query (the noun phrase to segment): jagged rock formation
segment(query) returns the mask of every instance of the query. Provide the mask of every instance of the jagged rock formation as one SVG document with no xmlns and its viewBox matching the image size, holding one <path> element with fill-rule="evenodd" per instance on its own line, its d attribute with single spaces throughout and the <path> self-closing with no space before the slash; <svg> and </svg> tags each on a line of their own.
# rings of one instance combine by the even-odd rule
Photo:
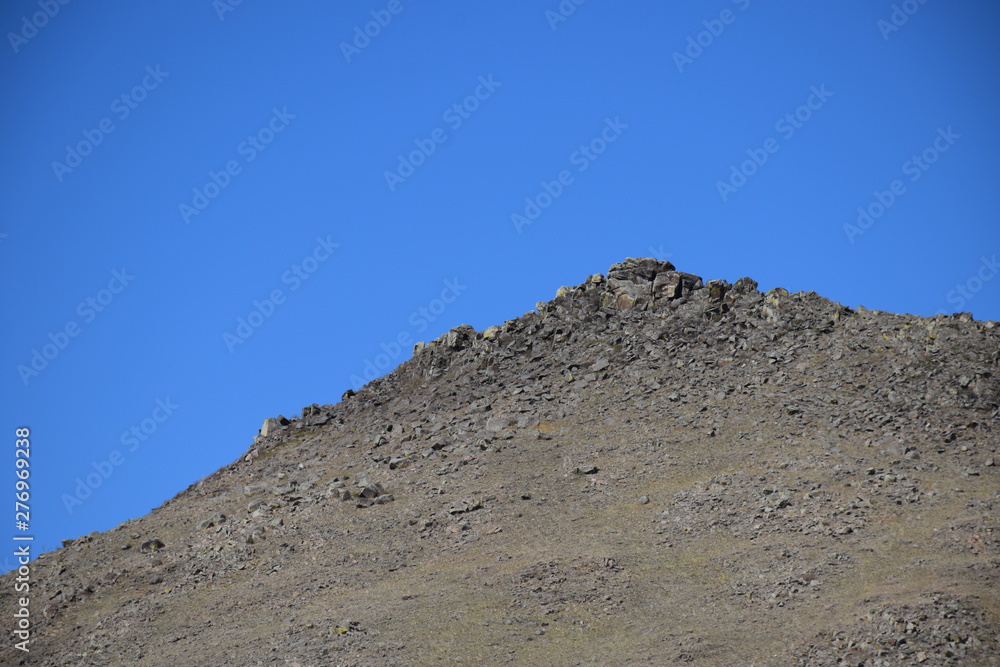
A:
<svg viewBox="0 0 1000 667">
<path fill-rule="evenodd" d="M 531 664 L 1000 664 L 997 420 L 1000 415 L 1000 327 L 965 316 L 925 318 L 846 308 L 812 293 L 760 292 L 752 279 L 705 281 L 653 259 L 629 259 L 537 306 L 536 311 L 479 333 L 465 324 L 418 348 L 401 367 L 332 405 L 307 405 L 300 416 L 268 418 L 245 455 L 140 519 L 73 541 L 35 563 L 35 640 L 29 664 L 66 665 L 262 664 L 266 665 Z M 2 664 L 18 664 L 25 656 L 9 647 L 0 648 Z M 8 607 L 13 585 L 0 584 L 0 599 Z"/>
</svg>

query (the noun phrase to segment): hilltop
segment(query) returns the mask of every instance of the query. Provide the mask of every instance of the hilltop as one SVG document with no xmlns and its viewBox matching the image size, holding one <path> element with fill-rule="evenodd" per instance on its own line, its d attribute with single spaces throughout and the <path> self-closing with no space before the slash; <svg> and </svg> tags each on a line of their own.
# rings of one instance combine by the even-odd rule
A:
<svg viewBox="0 0 1000 667">
<path fill-rule="evenodd" d="M 418 348 L 398 369 L 331 404 L 306 406 L 299 415 L 269 417 L 241 457 L 144 516 L 78 539 L 33 563 L 32 605 L 35 636 L 29 656 L 6 645 L 0 649 L 3 665 L 399 665 L 403 664 L 650 665 L 1000 664 L 1000 536 L 997 531 L 1000 326 L 963 314 L 928 318 L 844 307 L 814 293 L 760 292 L 752 279 L 705 281 L 664 261 L 630 258 L 538 304 L 535 311 L 480 332 L 465 324 Z M 13 573 L 0 586 L 3 609 L 13 608 Z"/>
</svg>

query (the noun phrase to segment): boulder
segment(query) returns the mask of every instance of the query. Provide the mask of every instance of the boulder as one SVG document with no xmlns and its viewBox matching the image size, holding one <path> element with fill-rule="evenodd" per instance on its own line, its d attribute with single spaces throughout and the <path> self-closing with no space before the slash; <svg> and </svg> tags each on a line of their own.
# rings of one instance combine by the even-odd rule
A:
<svg viewBox="0 0 1000 667">
<path fill-rule="evenodd" d="M 673 271 L 667 271 L 657 275 L 653 283 L 652 292 L 654 299 L 662 299 L 671 300 L 684 297 L 703 286 L 702 279 L 698 276 L 688 273 Z"/>
<path fill-rule="evenodd" d="M 606 279 L 598 275 L 588 278 L 588 284 L 603 286 L 600 296 L 600 305 L 605 308 L 611 308 L 617 310 L 646 310 L 658 300 L 671 300 L 680 298 L 703 286 L 701 278 L 695 275 L 676 271 L 674 265 L 669 262 L 648 258 L 630 258 L 625 261 L 611 266 Z"/>
<path fill-rule="evenodd" d="M 260 435 L 263 437 L 267 437 L 276 432 L 279 427 L 278 419 L 273 418 L 266 418 L 263 423 L 262 427 L 260 429 Z"/>
<path fill-rule="evenodd" d="M 207 528 L 213 527 L 226 521 L 226 515 L 220 512 L 217 512 L 210 517 L 199 524 L 198 529 L 203 530 Z"/>
<path fill-rule="evenodd" d="M 260 437 L 266 437 L 275 434 L 279 428 L 287 425 L 291 422 L 282 415 L 280 415 L 276 418 L 266 418 L 260 430 Z"/>
<path fill-rule="evenodd" d="M 141 553 L 151 553 L 159 550 L 165 547 L 165 544 L 159 539 L 154 538 L 145 542 L 141 544 L 140 549 Z"/>
</svg>

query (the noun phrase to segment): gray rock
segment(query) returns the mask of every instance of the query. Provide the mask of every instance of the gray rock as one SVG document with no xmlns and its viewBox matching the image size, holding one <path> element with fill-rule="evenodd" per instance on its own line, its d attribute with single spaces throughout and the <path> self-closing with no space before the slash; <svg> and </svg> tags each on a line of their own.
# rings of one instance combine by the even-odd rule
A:
<svg viewBox="0 0 1000 667">
<path fill-rule="evenodd" d="M 140 548 L 141 553 L 151 553 L 159 550 L 167 546 L 160 539 L 154 538 L 154 539 L 143 542 Z"/>
<path fill-rule="evenodd" d="M 251 513 L 257 510 L 262 506 L 266 506 L 266 502 L 262 499 L 256 499 L 247 504 L 247 511 Z"/>
<path fill-rule="evenodd" d="M 375 498 L 385 493 L 385 491 L 381 484 L 376 483 L 374 484 L 370 484 L 365 487 L 360 494 L 362 498 Z"/>
<path fill-rule="evenodd" d="M 262 437 L 266 437 L 272 434 L 278 428 L 278 424 L 276 419 L 272 418 L 266 418 L 263 423 L 262 427 L 260 429 L 260 434 Z"/>
<path fill-rule="evenodd" d="M 199 524 L 197 529 L 202 530 L 224 523 L 226 519 L 226 515 L 220 512 L 216 512 L 210 517 Z"/>
<path fill-rule="evenodd" d="M 265 437 L 275 434 L 280 427 L 289 424 L 288 420 L 281 416 L 277 418 L 266 418 L 260 430 L 260 436 Z"/>
<path fill-rule="evenodd" d="M 249 496 L 255 495 L 257 493 L 266 490 L 271 486 L 267 483 L 254 483 L 256 484 L 245 485 L 243 489 L 244 495 Z"/>
</svg>

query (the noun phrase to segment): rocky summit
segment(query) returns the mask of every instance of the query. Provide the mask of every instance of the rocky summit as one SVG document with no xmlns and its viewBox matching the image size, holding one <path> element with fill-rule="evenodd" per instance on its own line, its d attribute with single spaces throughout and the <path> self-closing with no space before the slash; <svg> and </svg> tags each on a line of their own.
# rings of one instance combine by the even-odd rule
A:
<svg viewBox="0 0 1000 667">
<path fill-rule="evenodd" d="M 629 259 L 537 305 L 536 311 L 480 332 L 465 324 L 416 349 L 411 360 L 333 405 L 308 405 L 299 416 L 268 418 L 244 455 L 139 519 L 77 539 L 39 558 L 32 568 L 33 641 L 28 655 L 5 643 L 0 652 L 3 665 L 791 665 L 1000 665 L 1000 470 L 995 466 L 1000 410 L 1000 326 L 961 314 L 928 318 L 844 307 L 814 293 L 760 292 L 752 279 L 706 281 L 654 259 Z M 15 608 L 13 572 L 0 585 L 2 609 Z"/>
</svg>

